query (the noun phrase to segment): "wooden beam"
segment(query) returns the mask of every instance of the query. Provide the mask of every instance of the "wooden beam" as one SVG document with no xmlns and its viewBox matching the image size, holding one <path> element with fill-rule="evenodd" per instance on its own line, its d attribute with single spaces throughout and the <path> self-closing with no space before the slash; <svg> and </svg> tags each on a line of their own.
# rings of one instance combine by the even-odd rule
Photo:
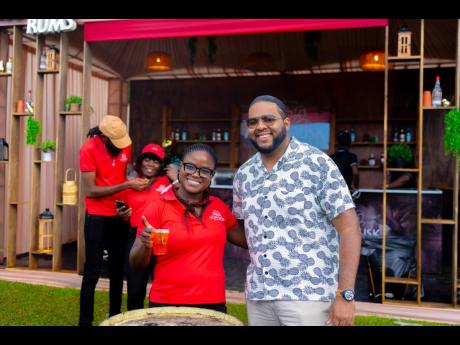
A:
<svg viewBox="0 0 460 345">
<path fill-rule="evenodd" d="M 84 41 L 83 79 L 83 89 L 82 116 L 80 132 L 81 130 L 81 143 L 84 143 L 86 139 L 86 134 L 90 127 L 91 81 L 92 53 L 90 44 Z M 85 258 L 84 228 L 85 214 L 85 210 L 84 197 L 81 178 L 81 174 L 79 174 L 78 185 L 80 186 L 79 191 L 78 227 L 77 234 L 78 232 L 77 257 L 77 272 L 82 275 L 83 273 Z"/>
<path fill-rule="evenodd" d="M 7 267 L 16 267 L 16 243 L 18 202 L 18 170 L 19 148 L 19 117 L 10 116 L 9 135 L 10 141 L 9 152 L 10 156 L 8 166 L 8 195 L 7 216 L 8 220 L 7 241 Z M 23 71 L 22 68 L 23 53 L 22 46 L 22 29 L 16 25 L 13 29 L 13 59 L 15 62 L 13 65 L 12 75 L 11 112 L 15 111 L 16 104 L 23 89 L 21 85 Z"/>
</svg>

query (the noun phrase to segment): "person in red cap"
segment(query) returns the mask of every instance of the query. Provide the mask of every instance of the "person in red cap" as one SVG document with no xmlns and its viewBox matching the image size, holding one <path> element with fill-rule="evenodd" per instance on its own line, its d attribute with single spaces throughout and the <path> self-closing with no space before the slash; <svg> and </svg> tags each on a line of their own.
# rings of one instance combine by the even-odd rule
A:
<svg viewBox="0 0 460 345">
<path fill-rule="evenodd" d="M 109 316 L 115 315 L 121 312 L 122 293 L 124 273 L 125 253 L 127 241 L 128 228 L 125 222 L 117 215 L 116 206 L 116 200 L 122 197 L 122 191 L 131 188 L 140 191 L 148 186 L 149 180 L 141 178 L 130 180 L 126 179 L 127 166 L 131 159 L 131 140 L 127 132 L 126 126 L 120 118 L 110 115 L 105 115 L 98 126 L 91 129 L 88 134 L 89 139 L 80 147 L 80 167 L 85 195 L 85 222 L 84 226 L 85 246 L 85 263 L 80 295 L 80 305 L 79 326 L 91 326 L 94 316 L 94 300 L 95 288 L 102 270 L 104 250 L 108 251 L 108 270 L 110 282 L 109 299 L 110 299 Z"/>
<path fill-rule="evenodd" d="M 149 265 L 145 270 L 139 271 L 132 269 L 128 261 L 130 251 L 136 237 L 137 229 L 141 222 L 142 211 L 147 203 L 162 192 L 171 182 L 177 180 L 177 171 L 170 167 L 163 169 L 163 164 L 165 156 L 165 152 L 163 148 L 156 144 L 148 144 L 142 150 L 135 163 L 135 169 L 137 173 L 137 177 L 149 180 L 148 188 L 140 191 L 132 189 L 126 189 L 124 199 L 127 199 L 127 205 L 117 209 L 118 215 L 130 222 L 130 227 L 128 239 L 126 264 L 127 292 L 128 290 L 127 307 L 128 310 L 141 309 L 144 307 L 144 301 L 146 294 L 146 289 L 149 278 L 153 272 L 153 268 L 156 261 L 154 256 Z"/>
</svg>

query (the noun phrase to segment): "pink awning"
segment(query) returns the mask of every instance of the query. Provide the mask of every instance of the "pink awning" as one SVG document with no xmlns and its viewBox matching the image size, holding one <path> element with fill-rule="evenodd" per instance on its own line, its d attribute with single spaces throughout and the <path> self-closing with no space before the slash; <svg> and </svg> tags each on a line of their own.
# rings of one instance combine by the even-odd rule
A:
<svg viewBox="0 0 460 345">
<path fill-rule="evenodd" d="M 336 29 L 357 28 L 384 26 L 388 24 L 388 19 L 141 19 L 137 20 L 121 20 L 84 23 L 84 40 L 88 42 L 96 41 L 119 40 L 151 39 L 156 38 L 189 37 L 227 35 L 280 32 Z"/>
</svg>

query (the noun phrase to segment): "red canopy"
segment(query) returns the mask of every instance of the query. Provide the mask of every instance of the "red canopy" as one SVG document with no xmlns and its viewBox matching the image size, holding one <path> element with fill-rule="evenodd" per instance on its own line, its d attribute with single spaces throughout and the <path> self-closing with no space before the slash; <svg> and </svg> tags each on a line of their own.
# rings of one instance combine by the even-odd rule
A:
<svg viewBox="0 0 460 345">
<path fill-rule="evenodd" d="M 384 26 L 388 24 L 388 19 L 141 19 L 137 20 L 121 20 L 84 23 L 84 40 L 88 42 L 97 41 L 146 39 L 161 38 L 207 36 L 262 33 L 296 31 L 339 29 Z"/>
</svg>

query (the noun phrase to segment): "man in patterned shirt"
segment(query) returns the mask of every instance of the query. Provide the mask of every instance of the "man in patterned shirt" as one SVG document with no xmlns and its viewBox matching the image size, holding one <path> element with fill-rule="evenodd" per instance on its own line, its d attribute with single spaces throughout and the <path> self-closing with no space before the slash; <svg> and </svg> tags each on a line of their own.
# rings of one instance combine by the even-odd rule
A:
<svg viewBox="0 0 460 345">
<path fill-rule="evenodd" d="M 235 176 L 233 188 L 233 211 L 237 219 L 244 224 L 251 261 L 247 269 L 246 296 L 249 325 L 353 325 L 355 309 L 353 291 L 359 262 L 361 239 L 359 223 L 347 185 L 332 159 L 320 150 L 287 135 L 290 124 L 285 104 L 276 97 L 266 95 L 255 98 L 250 104 L 247 123 L 250 140 L 258 152 L 240 167 Z"/>
</svg>

